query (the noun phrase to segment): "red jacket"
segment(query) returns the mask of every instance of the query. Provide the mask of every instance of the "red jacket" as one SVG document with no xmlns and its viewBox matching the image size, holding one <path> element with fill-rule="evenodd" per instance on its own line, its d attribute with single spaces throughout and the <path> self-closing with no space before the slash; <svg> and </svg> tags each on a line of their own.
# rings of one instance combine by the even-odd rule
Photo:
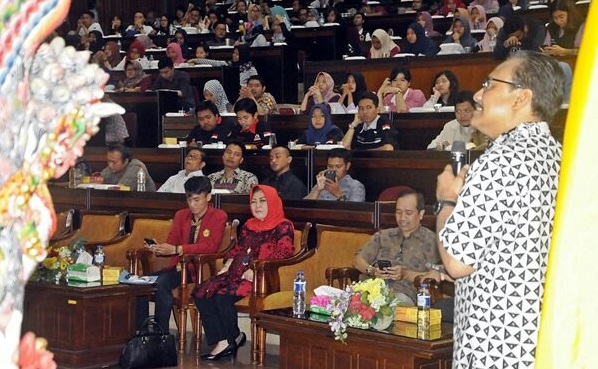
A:
<svg viewBox="0 0 598 369">
<path fill-rule="evenodd" d="M 222 210 L 211 207 L 209 207 L 202 220 L 196 241 L 196 243 L 190 244 L 189 239 L 191 228 L 191 223 L 193 215 L 189 209 L 183 209 L 176 212 L 169 234 L 165 242 L 174 245 L 181 245 L 184 253 L 213 253 L 217 252 L 221 244 L 227 219 L 227 214 Z M 180 258 L 174 255 L 168 265 L 167 269 L 174 268 L 178 263 Z"/>
</svg>

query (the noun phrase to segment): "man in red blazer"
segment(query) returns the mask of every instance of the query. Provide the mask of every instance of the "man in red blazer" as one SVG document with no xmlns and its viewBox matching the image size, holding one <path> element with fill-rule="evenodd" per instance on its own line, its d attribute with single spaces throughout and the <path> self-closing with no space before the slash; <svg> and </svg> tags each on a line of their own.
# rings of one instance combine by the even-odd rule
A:
<svg viewBox="0 0 598 369">
<path fill-rule="evenodd" d="M 152 274 L 160 276 L 157 280 L 155 298 L 155 319 L 165 333 L 169 331 L 169 323 L 173 302 L 172 290 L 178 287 L 181 282 L 181 273 L 177 268 L 180 256 L 184 253 L 213 253 L 217 252 L 223 238 L 227 215 L 224 211 L 209 206 L 212 187 L 210 181 L 207 177 L 192 177 L 187 180 L 184 185 L 188 208 L 177 211 L 174 217 L 173 224 L 165 242 L 146 245 L 156 256 L 167 256 L 172 257 L 167 268 Z M 139 297 L 137 309 L 137 328 L 140 329 L 143 322 L 149 315 L 149 299 Z"/>
</svg>

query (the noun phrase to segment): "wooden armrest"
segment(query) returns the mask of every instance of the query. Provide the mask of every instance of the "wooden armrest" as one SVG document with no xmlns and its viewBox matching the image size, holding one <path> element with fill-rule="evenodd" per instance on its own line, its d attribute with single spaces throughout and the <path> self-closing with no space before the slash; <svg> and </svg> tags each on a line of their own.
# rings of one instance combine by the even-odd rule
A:
<svg viewBox="0 0 598 369">
<path fill-rule="evenodd" d="M 334 286 L 334 281 L 338 282 L 339 288 L 343 289 L 350 283 L 358 281 L 361 274 L 359 270 L 353 267 L 328 267 L 325 272 L 326 277 L 328 285 Z"/>
<path fill-rule="evenodd" d="M 60 235 L 54 236 L 50 239 L 50 243 L 60 242 L 60 241 L 73 237 L 77 232 L 77 230 L 71 230 L 73 231 L 69 231 Z"/>
</svg>

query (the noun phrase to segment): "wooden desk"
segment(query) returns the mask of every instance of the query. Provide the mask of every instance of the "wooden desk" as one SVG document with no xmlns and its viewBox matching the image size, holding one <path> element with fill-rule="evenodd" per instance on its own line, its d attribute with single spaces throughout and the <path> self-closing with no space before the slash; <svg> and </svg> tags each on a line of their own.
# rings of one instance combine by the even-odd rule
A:
<svg viewBox="0 0 598 369">
<path fill-rule="evenodd" d="M 134 335 L 136 326 L 136 297 L 149 295 L 154 291 L 154 286 L 139 286 L 117 285 L 94 287 L 73 287 L 31 282 L 26 285 L 24 307 L 23 332 L 32 331 L 49 341 L 49 350 L 53 352 L 57 364 L 62 368 L 94 368 L 116 364 L 126 341 Z"/>
<path fill-rule="evenodd" d="M 347 328 L 348 336 L 345 344 L 335 340 L 328 324 L 304 319 L 291 318 L 289 308 L 280 310 L 264 311 L 257 314 L 258 329 L 277 331 L 280 337 L 279 368 L 292 369 L 350 368 L 407 369 L 447 369 L 451 367 L 453 342 L 452 335 L 452 324 L 442 324 L 442 337 L 432 341 L 425 341 L 389 333 L 370 330 Z M 265 344 L 261 343 L 258 347 L 258 357 L 263 362 L 265 351 Z M 388 331 L 392 332 L 392 326 Z"/>
</svg>

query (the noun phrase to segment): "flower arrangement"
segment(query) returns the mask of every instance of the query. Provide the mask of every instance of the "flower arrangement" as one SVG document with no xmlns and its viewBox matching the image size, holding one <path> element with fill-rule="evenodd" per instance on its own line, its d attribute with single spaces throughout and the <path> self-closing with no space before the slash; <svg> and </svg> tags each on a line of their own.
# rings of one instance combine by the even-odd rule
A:
<svg viewBox="0 0 598 369">
<path fill-rule="evenodd" d="M 372 327 L 376 329 L 385 329 L 391 324 L 394 319 L 394 309 L 398 302 L 392 290 L 388 287 L 383 279 L 379 278 L 374 278 L 354 283 L 354 284 L 347 286 L 345 290 L 334 296 L 316 296 L 310 300 L 310 303 L 325 309 L 330 312 L 331 318 L 329 324 L 336 340 L 344 341 L 347 337 L 346 326 L 364 329 L 368 329 Z"/>
<path fill-rule="evenodd" d="M 47 250 L 47 256 L 38 266 L 32 275 L 31 280 L 35 281 L 59 284 L 58 283 L 66 278 L 68 266 L 74 264 L 81 252 L 85 251 L 85 246 L 86 239 L 79 237 L 74 239 L 67 245 L 60 245 L 57 243 L 50 245 Z"/>
</svg>

